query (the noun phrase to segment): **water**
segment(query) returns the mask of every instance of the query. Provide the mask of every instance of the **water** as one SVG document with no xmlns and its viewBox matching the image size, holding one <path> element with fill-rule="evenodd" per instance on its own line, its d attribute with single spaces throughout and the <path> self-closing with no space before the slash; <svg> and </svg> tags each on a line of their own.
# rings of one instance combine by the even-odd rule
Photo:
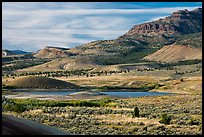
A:
<svg viewBox="0 0 204 137">
<path fill-rule="evenodd" d="M 27 92 L 27 94 L 41 95 L 68 95 L 73 93 L 77 93 L 76 92 L 64 91 L 54 92 L 56 91 L 49 92 L 45 91 L 47 92 L 41 91 L 37 91 L 35 92 Z"/>
<path fill-rule="evenodd" d="M 126 89 L 128 90 L 122 89 L 124 90 L 106 90 L 102 92 L 99 92 L 107 95 L 122 97 L 134 97 L 149 96 L 155 96 L 168 95 L 173 93 L 161 92 L 135 92 L 134 90 L 130 90 Z M 44 90 L 38 91 L 39 90 L 35 91 L 30 91 L 25 93 L 27 94 L 42 95 L 67 95 L 78 92 L 80 91 L 73 91 L 65 90 L 57 91 L 57 90 L 49 92 L 49 90 L 43 91 Z"/>
<path fill-rule="evenodd" d="M 114 96 L 125 97 L 134 97 L 149 96 L 154 96 L 167 95 L 171 93 L 166 93 L 162 92 L 164 93 L 158 92 L 100 92 L 102 93 Z"/>
</svg>

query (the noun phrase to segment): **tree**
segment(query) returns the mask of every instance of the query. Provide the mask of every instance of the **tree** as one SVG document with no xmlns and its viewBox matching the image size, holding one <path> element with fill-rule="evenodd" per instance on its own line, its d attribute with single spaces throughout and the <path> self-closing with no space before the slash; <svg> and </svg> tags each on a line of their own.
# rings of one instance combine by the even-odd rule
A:
<svg viewBox="0 0 204 137">
<path fill-rule="evenodd" d="M 132 114 L 133 118 L 135 117 L 139 117 L 139 110 L 137 106 L 134 108 L 134 110 Z"/>
</svg>

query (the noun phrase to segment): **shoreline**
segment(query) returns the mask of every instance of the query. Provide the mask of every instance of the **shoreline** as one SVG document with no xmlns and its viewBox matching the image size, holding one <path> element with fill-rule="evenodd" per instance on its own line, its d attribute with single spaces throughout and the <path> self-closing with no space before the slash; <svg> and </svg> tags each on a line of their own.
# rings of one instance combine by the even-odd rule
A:
<svg viewBox="0 0 204 137">
<path fill-rule="evenodd" d="M 111 98 L 135 98 L 142 97 L 155 96 L 159 96 L 174 95 L 173 93 L 163 92 L 165 94 L 156 95 L 158 94 L 152 95 L 149 91 L 150 95 L 146 94 L 140 93 L 137 95 L 131 95 L 133 93 L 138 93 L 136 92 L 128 92 L 127 90 L 127 95 L 124 96 L 119 94 L 117 96 L 117 93 L 120 93 L 116 91 L 116 94 L 107 94 L 104 92 L 100 92 L 86 91 L 83 91 L 79 92 L 74 92 L 69 94 L 66 92 L 64 92 L 68 94 L 54 94 L 53 95 L 51 91 L 51 94 L 32 94 L 29 92 L 14 92 L 17 94 L 12 94 L 2 95 L 6 97 L 6 98 L 23 99 L 29 99 L 52 100 L 92 100 L 104 98 L 108 97 Z M 125 92 L 121 93 L 124 94 Z M 158 91 L 157 93 L 159 93 Z M 129 93 L 130 95 L 128 95 Z"/>
</svg>

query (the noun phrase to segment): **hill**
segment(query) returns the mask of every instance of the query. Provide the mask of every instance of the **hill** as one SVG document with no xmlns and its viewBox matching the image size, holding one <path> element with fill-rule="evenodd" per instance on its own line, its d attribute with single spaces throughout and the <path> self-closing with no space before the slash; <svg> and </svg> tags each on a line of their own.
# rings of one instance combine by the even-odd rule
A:
<svg viewBox="0 0 204 137">
<path fill-rule="evenodd" d="M 185 10 L 181 10 L 174 12 L 169 16 L 165 18 L 154 21 L 136 25 L 132 28 L 125 34 L 121 36 L 114 40 L 109 40 L 97 41 L 85 44 L 75 48 L 85 51 L 82 53 L 90 53 L 89 55 L 97 62 L 104 65 L 109 65 L 131 63 L 136 63 L 141 62 L 141 59 L 148 55 L 153 53 L 160 49 L 166 45 L 171 45 L 177 42 L 177 44 L 186 42 L 189 44 L 184 44 L 193 47 L 198 46 L 202 47 L 201 41 L 202 33 L 202 8 L 198 8 L 191 11 Z"/>
<path fill-rule="evenodd" d="M 31 52 L 24 51 L 20 50 L 10 50 L 16 54 L 30 54 Z"/>
<path fill-rule="evenodd" d="M 28 52 L 20 50 L 9 50 L 5 49 L 3 50 L 2 51 L 2 55 L 3 57 L 15 55 L 24 54 L 29 54 L 32 52 Z"/>
<path fill-rule="evenodd" d="M 197 48 L 193 48 L 188 46 L 172 45 L 168 45 L 170 46 L 165 46 L 159 50 L 154 53 L 149 55 L 143 58 L 150 61 L 154 61 L 169 62 L 174 62 L 187 60 L 198 59 L 202 59 L 202 50 Z"/>
<path fill-rule="evenodd" d="M 46 63 L 39 65 L 23 69 L 16 70 L 19 72 L 36 72 L 41 71 L 41 72 L 45 71 L 49 71 L 66 70 L 71 70 L 86 69 L 95 68 L 93 67 L 99 66 L 99 65 L 89 58 L 87 57 L 81 57 L 69 58 L 63 57 L 65 58 L 61 58 L 55 59 Z"/>
<path fill-rule="evenodd" d="M 57 58 L 71 56 L 77 55 L 68 51 L 70 50 L 67 48 L 54 47 L 46 46 L 46 47 L 40 50 L 33 54 L 34 57 L 41 58 Z"/>
<path fill-rule="evenodd" d="M 40 88 L 42 89 L 56 88 L 69 89 L 76 88 L 80 87 L 74 84 L 63 81 L 50 78 L 44 77 L 38 76 L 40 77 L 29 77 L 17 78 L 9 83 L 8 85 L 14 86 L 20 88 Z"/>
<path fill-rule="evenodd" d="M 2 57 L 11 56 L 12 55 L 16 55 L 16 53 L 12 51 L 8 50 L 2 50 Z"/>
<path fill-rule="evenodd" d="M 189 12 L 187 9 L 174 12 L 169 16 L 165 18 L 154 21 L 147 23 L 142 24 L 140 25 L 136 25 L 125 34 L 125 36 L 131 36 L 136 34 L 136 35 L 140 34 L 149 36 L 164 35 L 172 35 L 181 34 L 181 35 L 185 34 L 189 34 L 199 32 L 203 31 L 202 30 L 202 8 L 198 8 Z"/>
<path fill-rule="evenodd" d="M 143 58 L 148 57 L 146 56 L 151 55 L 159 50 L 163 50 L 162 48 L 168 45 L 178 45 L 194 47 L 202 49 L 202 8 L 198 8 L 191 11 L 185 10 L 181 10 L 174 12 L 169 16 L 165 18 L 154 21 L 136 25 L 131 28 L 128 32 L 121 36 L 115 39 L 111 40 L 101 40 L 95 41 L 72 48 L 69 49 L 65 48 L 51 47 L 48 46 L 41 50 L 33 54 L 34 57 L 39 58 L 47 58 L 51 59 L 62 58 L 61 60 L 54 60 L 45 64 L 27 69 L 30 70 L 38 70 L 42 71 L 47 69 L 48 70 L 69 70 L 78 69 L 83 67 L 87 68 L 100 65 L 111 65 L 124 64 L 137 63 L 144 62 Z M 174 58 L 173 61 L 179 61 L 184 59 L 181 54 L 176 54 L 177 58 Z M 190 55 L 186 58 L 191 59 L 195 59 Z M 169 50 L 169 52 L 174 53 Z M 90 61 L 83 61 L 88 60 Z M 181 55 L 181 57 L 178 56 Z"/>
</svg>

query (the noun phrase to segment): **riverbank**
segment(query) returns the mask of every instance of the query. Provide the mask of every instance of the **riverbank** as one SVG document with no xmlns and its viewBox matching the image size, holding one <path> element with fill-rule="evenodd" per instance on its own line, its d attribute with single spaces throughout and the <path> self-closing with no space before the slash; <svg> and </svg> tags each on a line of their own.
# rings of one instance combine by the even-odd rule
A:
<svg viewBox="0 0 204 137">
<path fill-rule="evenodd" d="M 100 92 L 96 90 L 97 91 L 68 91 L 70 90 L 64 91 L 55 91 L 49 92 L 46 90 L 44 91 L 34 90 L 27 92 L 24 89 L 23 91 L 25 92 L 20 92 L 14 91 L 12 92 L 16 94 L 6 94 L 2 95 L 5 96 L 7 98 L 26 99 L 28 98 L 32 99 L 49 100 L 78 100 L 82 99 L 85 100 L 89 100 L 100 99 L 109 97 L 110 98 L 131 98 L 145 96 L 162 96 L 172 94 L 173 96 L 173 93 L 163 92 L 147 92 L 149 91 L 143 92 L 136 91 L 132 90 L 124 89 L 122 90 L 105 90 Z M 17 90 L 20 91 L 22 90 Z"/>
</svg>

